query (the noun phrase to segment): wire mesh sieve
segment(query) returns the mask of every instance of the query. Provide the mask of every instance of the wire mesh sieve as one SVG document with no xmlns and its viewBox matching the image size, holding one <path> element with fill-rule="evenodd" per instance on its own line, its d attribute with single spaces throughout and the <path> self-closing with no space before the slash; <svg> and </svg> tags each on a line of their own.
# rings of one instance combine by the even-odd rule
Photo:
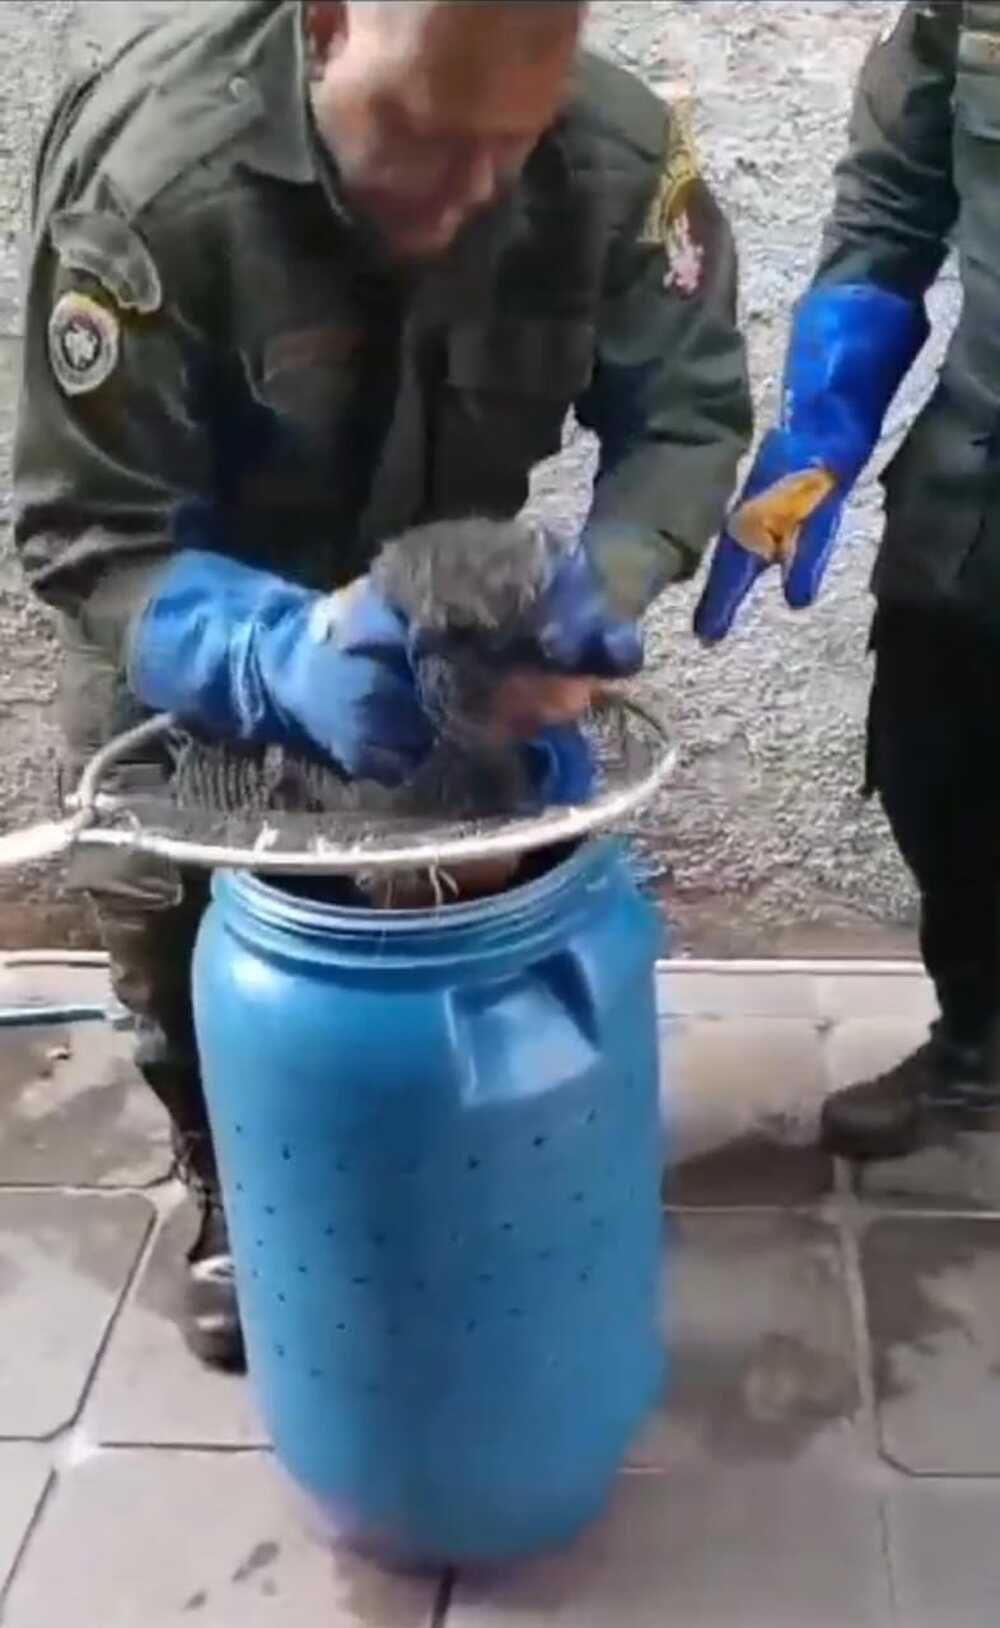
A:
<svg viewBox="0 0 1000 1628">
<path fill-rule="evenodd" d="M 398 794 L 369 782 L 347 782 L 329 766 L 281 747 L 248 749 L 196 739 L 163 714 L 120 736 L 91 759 L 63 819 L 0 836 L 0 866 L 11 867 L 54 857 L 76 846 L 119 847 L 157 855 L 188 867 L 250 869 L 264 873 L 382 874 L 443 868 L 524 853 L 579 838 L 615 824 L 643 806 L 670 777 L 677 755 L 660 721 L 637 701 L 618 695 L 605 695 L 582 723 L 598 768 L 596 794 L 585 804 L 512 815 L 509 810 L 470 815 L 458 805 L 451 818 L 407 812 Z M 168 771 L 137 786 L 129 766 L 156 752 L 164 755 Z"/>
</svg>

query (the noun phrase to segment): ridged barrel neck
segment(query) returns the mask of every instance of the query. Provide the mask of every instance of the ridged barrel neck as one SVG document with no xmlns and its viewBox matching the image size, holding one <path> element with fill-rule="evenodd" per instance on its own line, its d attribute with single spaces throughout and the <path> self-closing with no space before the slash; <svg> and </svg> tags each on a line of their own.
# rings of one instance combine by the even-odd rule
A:
<svg viewBox="0 0 1000 1628">
<path fill-rule="evenodd" d="M 354 906 L 324 895 L 323 878 L 287 883 L 242 872 L 217 872 L 213 885 L 214 897 L 230 928 L 252 940 L 263 936 L 288 948 L 306 941 L 318 952 L 325 945 L 339 954 L 355 954 L 363 959 L 437 955 L 461 955 L 477 947 L 499 949 L 507 942 L 545 935 L 569 910 L 586 908 L 596 891 L 605 889 L 620 872 L 621 848 L 614 839 L 604 838 L 585 844 L 535 880 L 488 898 L 418 910 L 381 910 Z"/>
</svg>

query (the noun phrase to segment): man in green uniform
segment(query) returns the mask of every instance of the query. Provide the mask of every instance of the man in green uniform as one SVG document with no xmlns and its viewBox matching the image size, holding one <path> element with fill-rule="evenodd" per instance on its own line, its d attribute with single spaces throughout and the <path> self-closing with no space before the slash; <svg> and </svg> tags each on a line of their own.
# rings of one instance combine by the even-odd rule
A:
<svg viewBox="0 0 1000 1628">
<path fill-rule="evenodd" d="M 601 451 L 590 516 L 576 545 L 554 559 L 529 657 L 541 725 L 552 721 L 566 676 L 629 674 L 642 663 L 638 617 L 665 584 L 689 576 L 722 517 L 751 421 L 744 357 L 735 322 L 736 265 L 729 229 L 695 166 L 684 123 L 631 76 L 577 50 L 584 7 L 569 0 L 245 1 L 200 8 L 139 38 L 62 98 L 43 140 L 35 182 L 24 373 L 16 457 L 15 538 L 32 585 L 60 613 L 65 649 L 62 713 L 74 763 L 147 710 L 172 710 L 206 733 L 246 742 L 289 742 L 328 754 L 344 772 L 399 782 L 424 756 L 431 732 L 414 691 L 409 630 L 363 577 L 376 545 L 416 523 L 472 514 L 511 516 L 524 504 L 531 466 L 557 450 L 568 408 L 597 433 Z M 188 1282 L 187 1337 L 207 1360 L 236 1365 L 242 1353 L 226 1236 L 199 1080 L 188 987 L 191 944 L 206 894 L 199 877 L 91 854 L 77 859 L 76 881 L 94 896 L 120 996 L 137 1016 L 139 1066 L 173 1118 L 179 1152 L 204 1201 Z M 349 597 L 330 591 L 361 578 Z"/>
<path fill-rule="evenodd" d="M 825 1140 L 836 1152 L 862 1157 L 899 1155 L 913 1148 L 941 1117 L 985 1127 L 1000 1103 L 1000 549 L 1000 3 L 913 0 L 873 47 L 863 71 L 818 273 L 796 313 L 788 351 L 782 423 L 765 438 L 743 497 L 715 556 L 695 626 L 708 642 L 723 638 L 742 599 L 767 562 L 782 561 L 787 601 L 794 607 L 812 603 L 830 553 L 845 497 L 875 446 L 887 406 L 928 334 L 923 299 L 955 239 L 965 304 L 936 388 L 885 475 L 886 526 L 873 580 L 875 675 L 869 722 L 869 782 L 881 797 L 899 846 L 920 887 L 923 955 L 942 1009 L 928 1042 L 885 1075 L 838 1092 L 825 1106 Z"/>
</svg>

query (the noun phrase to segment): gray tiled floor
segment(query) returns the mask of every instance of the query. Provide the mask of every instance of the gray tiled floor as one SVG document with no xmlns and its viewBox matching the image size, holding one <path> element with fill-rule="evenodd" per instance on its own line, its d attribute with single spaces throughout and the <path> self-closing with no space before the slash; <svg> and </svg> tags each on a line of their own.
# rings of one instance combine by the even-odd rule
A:
<svg viewBox="0 0 1000 1628">
<path fill-rule="evenodd" d="M 131 1037 L 104 1024 L 11 1029 L 0 1044 L 0 1186 L 45 1184 L 90 1187 L 140 1187 L 165 1178 L 170 1168 L 169 1142 L 163 1118 L 149 1094 L 136 1091 L 130 1064 Z"/>
<path fill-rule="evenodd" d="M 862 1257 L 874 1367 L 880 1437 L 885 1453 L 911 1475 L 992 1475 L 1000 1468 L 1000 1219 L 893 1219 L 877 1221 L 862 1238 Z"/>
<path fill-rule="evenodd" d="M 960 1136 L 893 1166 L 838 1171 L 814 1149 L 817 1116 L 825 1091 L 887 1064 L 920 1037 L 933 1003 L 916 973 L 676 970 L 662 991 L 665 1107 L 672 1134 L 663 1324 L 673 1367 L 668 1392 L 634 1448 L 606 1515 L 568 1551 L 490 1578 L 400 1579 L 317 1544 L 267 1453 L 249 1385 L 204 1374 L 190 1359 L 177 1330 L 170 1271 L 190 1240 L 190 1215 L 168 1181 L 164 1124 L 128 1072 L 126 1038 L 94 1023 L 0 1033 L 0 1614 L 4 1628 L 152 1628 L 189 1622 L 211 1628 L 298 1628 L 306 1621 L 342 1628 L 619 1628 L 994 1628 L 1000 1607 L 1000 1136 Z M 0 972 L 4 998 L 102 1000 L 100 975 Z"/>
<path fill-rule="evenodd" d="M 774 1471 L 744 1470 L 720 1474 L 705 1466 L 671 1476 L 623 1476 L 610 1515 L 568 1554 L 538 1562 L 493 1585 L 458 1584 L 449 1628 L 540 1628 L 548 1624 L 570 1628 L 748 1628 L 884 1628 L 888 1597 L 876 1496 L 832 1475 L 791 1477 Z"/>
<path fill-rule="evenodd" d="M 890 1562 L 894 1580 L 899 1621 L 908 1628 L 994 1628 L 1000 1620 L 1000 1483 L 994 1480 L 968 1481 L 951 1479 L 903 1483 L 889 1496 L 887 1518 Z"/>
<path fill-rule="evenodd" d="M 850 1437 L 860 1398 L 839 1235 L 833 1227 L 813 1217 L 761 1212 L 672 1216 L 668 1223 L 664 1321 L 671 1371 L 667 1397 L 633 1454 L 632 1463 L 674 1474 L 681 1465 L 715 1463 L 722 1467 L 799 1465 Z"/>
<path fill-rule="evenodd" d="M 21 1443 L 0 1444 L 0 1590 L 4 1587 L 13 1570 L 26 1535 L 52 1473 L 48 1455 L 42 1447 Z"/>
<path fill-rule="evenodd" d="M 436 1584 L 395 1579 L 352 1561 L 338 1561 L 310 1539 L 276 1475 L 270 1454 L 215 1454 L 124 1450 L 94 1458 L 61 1481 L 10 1592 L 4 1628 L 52 1628 L 63 1621 L 84 1628 L 161 1628 L 181 1621 L 212 1628 L 272 1628 L 273 1624 L 346 1628 L 361 1623 L 387 1628 L 422 1628 L 430 1619 Z"/>
<path fill-rule="evenodd" d="M 179 1333 L 174 1293 L 184 1252 L 191 1239 L 191 1215 L 183 1201 L 168 1212 L 133 1294 L 123 1311 L 117 1331 L 96 1382 L 88 1422 L 95 1440 L 104 1444 L 189 1444 L 215 1447 L 264 1445 L 267 1439 L 258 1421 L 251 1390 L 241 1379 L 213 1372 L 193 1364 Z"/>
<path fill-rule="evenodd" d="M 4 1305 L 4 1337 L 0 1345 L 0 1437 L 34 1438 L 47 1436 L 73 1421 L 103 1339 L 155 1213 L 145 1198 L 126 1194 L 96 1196 L 40 1190 L 28 1193 L 0 1193 L 0 1292 Z"/>
</svg>

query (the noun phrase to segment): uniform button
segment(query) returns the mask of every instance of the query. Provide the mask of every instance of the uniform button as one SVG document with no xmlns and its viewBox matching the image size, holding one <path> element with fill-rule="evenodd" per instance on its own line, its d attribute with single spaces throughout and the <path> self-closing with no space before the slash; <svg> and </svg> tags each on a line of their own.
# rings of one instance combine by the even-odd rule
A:
<svg viewBox="0 0 1000 1628">
<path fill-rule="evenodd" d="M 240 100 L 246 95 L 249 87 L 247 79 L 241 75 L 237 75 L 230 80 L 228 89 L 231 97 L 235 100 Z"/>
</svg>

